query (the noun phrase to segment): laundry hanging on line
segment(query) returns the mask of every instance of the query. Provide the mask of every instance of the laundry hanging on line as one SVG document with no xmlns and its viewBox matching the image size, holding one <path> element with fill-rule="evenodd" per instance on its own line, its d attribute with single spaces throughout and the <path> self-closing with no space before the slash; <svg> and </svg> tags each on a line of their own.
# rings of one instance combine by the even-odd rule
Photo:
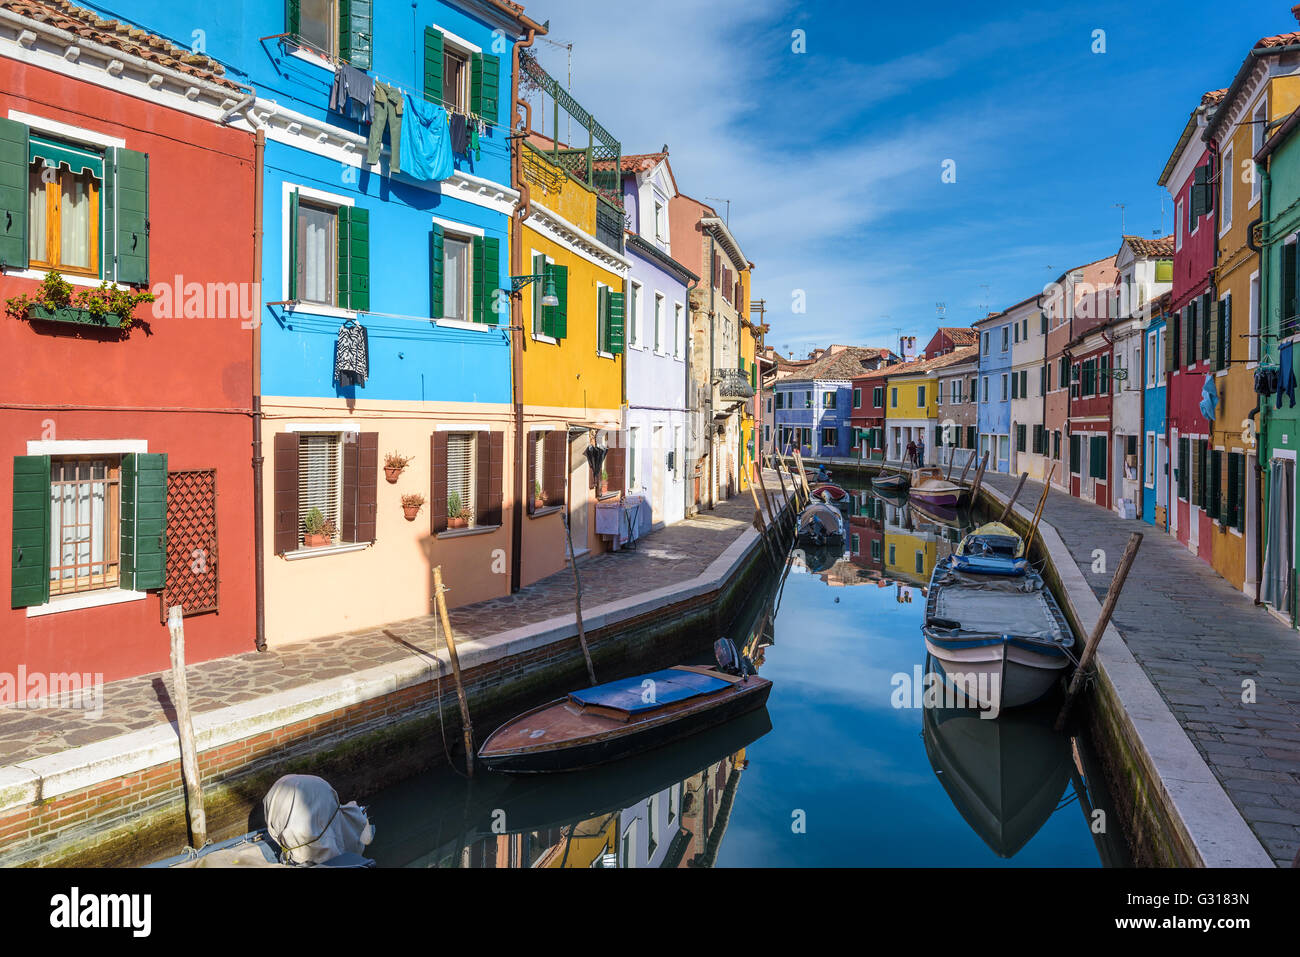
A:
<svg viewBox="0 0 1300 957">
<path fill-rule="evenodd" d="M 1281 408 L 1284 393 L 1289 399 L 1289 407 L 1294 408 L 1296 404 L 1295 395 L 1296 382 L 1293 366 L 1293 343 L 1287 342 L 1279 347 L 1279 370 L 1276 397 L 1276 407 Z"/>
<path fill-rule="evenodd" d="M 368 375 L 368 332 L 360 323 L 351 322 L 343 324 L 339 329 L 336 344 L 334 368 L 334 379 L 340 387 L 365 386 Z"/>
<path fill-rule="evenodd" d="M 1199 407 L 1204 418 L 1209 422 L 1215 421 L 1217 405 L 1219 401 L 1214 375 L 1212 373 L 1205 376 L 1202 392 L 1202 400 Z"/>
<path fill-rule="evenodd" d="M 469 124 L 466 117 L 459 113 L 452 113 L 450 117 L 450 138 L 452 153 L 460 155 L 468 155 L 469 143 Z"/>
<path fill-rule="evenodd" d="M 400 89 L 377 81 L 374 85 L 374 114 L 367 145 L 367 165 L 373 165 L 378 162 L 381 151 L 383 134 L 387 125 L 389 135 L 390 149 L 390 173 L 397 173 L 401 171 L 401 138 L 404 97 Z"/>
<path fill-rule="evenodd" d="M 454 171 L 449 123 L 446 109 L 419 97 L 411 97 L 409 103 L 409 113 L 402 162 L 407 173 L 415 179 L 441 181 L 450 177 Z"/>
<path fill-rule="evenodd" d="M 329 109 L 364 123 L 371 124 L 374 111 L 375 81 L 369 74 L 348 64 L 340 64 L 336 70 L 329 98 Z"/>
</svg>

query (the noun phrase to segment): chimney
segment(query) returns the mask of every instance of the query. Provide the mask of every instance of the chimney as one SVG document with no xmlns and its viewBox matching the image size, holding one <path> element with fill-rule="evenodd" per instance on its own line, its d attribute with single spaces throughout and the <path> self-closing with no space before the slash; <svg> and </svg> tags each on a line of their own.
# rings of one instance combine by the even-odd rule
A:
<svg viewBox="0 0 1300 957">
<path fill-rule="evenodd" d="M 1300 23 L 1300 3 L 1291 8 L 1291 12 L 1294 18 Z"/>
</svg>

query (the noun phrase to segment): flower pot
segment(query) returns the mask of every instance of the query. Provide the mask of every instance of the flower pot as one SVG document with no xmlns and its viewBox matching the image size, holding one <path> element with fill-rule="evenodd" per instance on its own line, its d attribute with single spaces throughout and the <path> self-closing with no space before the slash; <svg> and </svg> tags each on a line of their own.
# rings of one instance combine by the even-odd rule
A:
<svg viewBox="0 0 1300 957">
<path fill-rule="evenodd" d="M 326 546 L 332 543 L 332 536 L 325 534 L 311 534 L 309 533 L 304 535 L 303 542 L 304 547 L 311 548 Z"/>
<path fill-rule="evenodd" d="M 545 499 L 541 498 L 534 498 L 534 511 L 539 511 L 546 507 Z"/>
<path fill-rule="evenodd" d="M 59 307 L 51 310 L 42 305 L 33 304 L 28 307 L 29 319 L 115 328 L 121 328 L 121 316 L 114 313 L 106 313 L 97 318 L 89 309 L 71 306 Z"/>
<path fill-rule="evenodd" d="M 400 467 L 395 467 L 385 466 L 384 471 L 386 479 L 390 484 L 395 484 L 404 468 Z"/>
<path fill-rule="evenodd" d="M 420 510 L 421 506 L 403 505 L 403 510 L 406 520 L 413 521 L 417 516 Z"/>
<path fill-rule="evenodd" d="M 468 527 L 468 519 L 463 517 L 453 518 L 448 518 L 448 527 L 452 529 L 460 529 Z"/>
</svg>

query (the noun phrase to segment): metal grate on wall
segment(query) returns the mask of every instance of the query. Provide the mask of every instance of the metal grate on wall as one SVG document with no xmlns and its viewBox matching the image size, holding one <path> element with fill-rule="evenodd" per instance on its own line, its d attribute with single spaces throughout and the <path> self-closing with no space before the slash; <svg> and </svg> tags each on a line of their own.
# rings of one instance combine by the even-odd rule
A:
<svg viewBox="0 0 1300 957">
<path fill-rule="evenodd" d="M 166 622 L 168 608 L 178 604 L 183 606 L 185 617 L 218 610 L 219 585 L 216 506 L 216 470 L 169 471 L 167 494 L 166 575 L 161 597 L 161 621 Z"/>
</svg>

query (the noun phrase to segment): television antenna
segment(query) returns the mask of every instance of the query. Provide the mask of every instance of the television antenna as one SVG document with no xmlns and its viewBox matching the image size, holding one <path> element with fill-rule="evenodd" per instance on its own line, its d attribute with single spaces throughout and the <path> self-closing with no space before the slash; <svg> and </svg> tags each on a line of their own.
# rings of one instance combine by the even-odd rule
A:
<svg viewBox="0 0 1300 957">
<path fill-rule="evenodd" d="M 724 220 L 729 230 L 729 214 L 731 201 L 728 199 L 716 197 L 705 196 L 704 199 L 711 201 L 725 203 L 726 205 L 726 210 Z"/>
</svg>

